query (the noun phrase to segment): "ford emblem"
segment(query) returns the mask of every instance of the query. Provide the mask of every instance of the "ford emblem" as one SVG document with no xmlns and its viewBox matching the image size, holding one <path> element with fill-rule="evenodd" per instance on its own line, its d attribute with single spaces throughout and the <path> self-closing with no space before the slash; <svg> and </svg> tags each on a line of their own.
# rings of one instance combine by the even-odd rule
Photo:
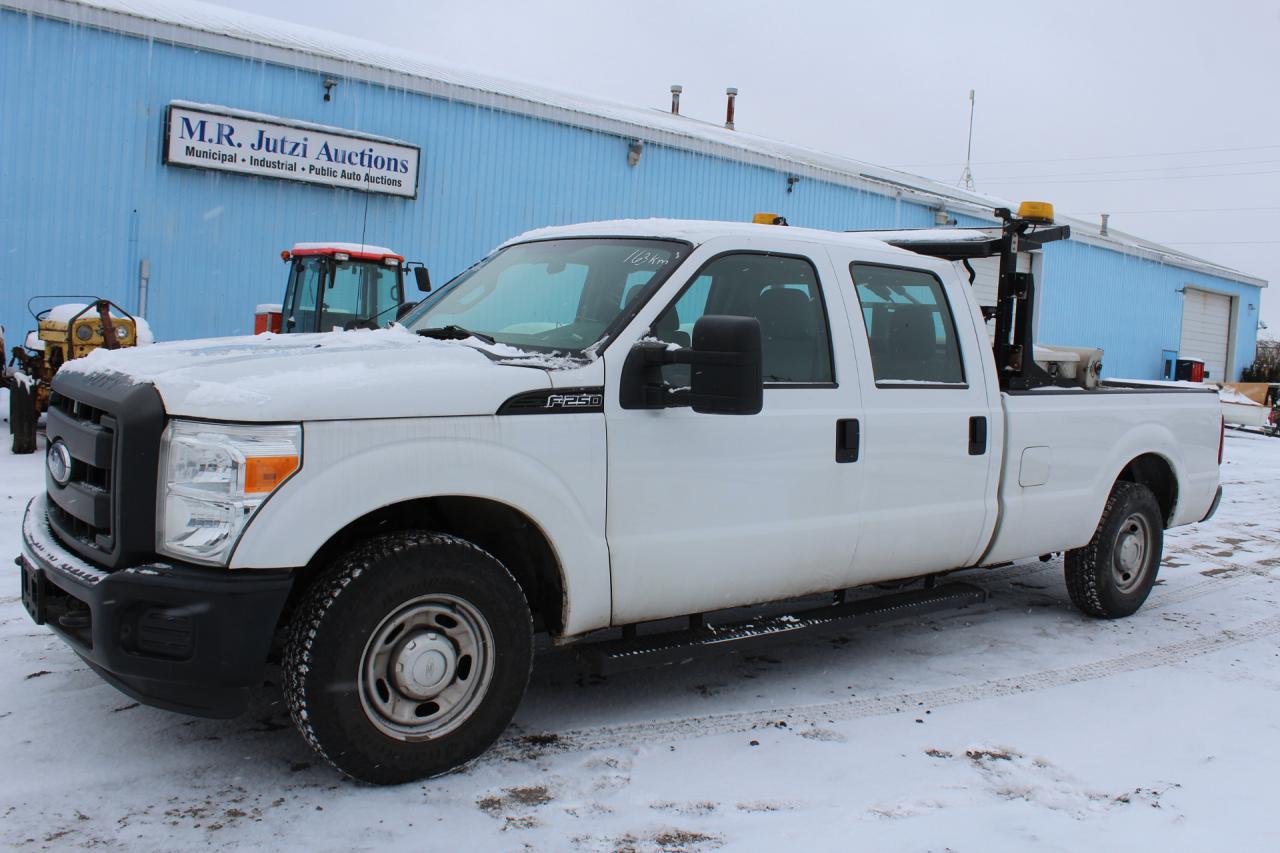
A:
<svg viewBox="0 0 1280 853">
<path fill-rule="evenodd" d="M 69 450 L 62 440 L 58 439 L 50 446 L 47 456 L 47 468 L 52 479 L 60 486 L 66 486 L 71 479 L 72 465 L 72 458 Z"/>
</svg>

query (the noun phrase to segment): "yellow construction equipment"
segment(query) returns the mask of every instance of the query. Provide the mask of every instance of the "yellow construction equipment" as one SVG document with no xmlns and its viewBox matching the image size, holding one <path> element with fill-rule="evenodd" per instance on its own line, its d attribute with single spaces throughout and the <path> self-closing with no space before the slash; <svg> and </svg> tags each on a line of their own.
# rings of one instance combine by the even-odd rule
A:
<svg viewBox="0 0 1280 853">
<path fill-rule="evenodd" d="M 20 454 L 34 452 L 37 445 L 36 434 L 40 414 L 48 409 L 52 379 L 60 367 L 68 361 L 82 357 L 99 348 L 113 349 L 136 346 L 139 342 L 139 323 L 133 316 L 108 299 L 92 298 L 90 302 L 62 304 L 33 313 L 38 328 L 28 333 L 22 345 L 12 347 L 11 368 L 5 372 L 5 383 L 10 389 L 10 429 L 12 436 L 12 452 Z"/>
</svg>

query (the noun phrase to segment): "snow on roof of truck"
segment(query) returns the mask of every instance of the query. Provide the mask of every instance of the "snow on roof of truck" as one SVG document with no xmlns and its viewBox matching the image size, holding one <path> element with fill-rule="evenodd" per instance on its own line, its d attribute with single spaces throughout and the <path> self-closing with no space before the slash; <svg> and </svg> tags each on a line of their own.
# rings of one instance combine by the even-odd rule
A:
<svg viewBox="0 0 1280 853">
<path fill-rule="evenodd" d="M 435 62 L 413 52 L 342 34 L 191 0 L 0 0 L 0 6 L 148 39 L 321 72 L 657 144 L 811 178 L 993 220 L 992 208 L 1013 206 L 1006 200 L 962 189 L 916 175 L 670 113 L 514 81 Z M 1095 223 L 1059 216 L 1059 221 L 1072 226 L 1075 240 L 1265 288 L 1267 281 L 1114 229 L 1102 236 Z"/>
<path fill-rule="evenodd" d="M 886 244 L 876 235 L 744 222 L 650 218 L 597 221 L 534 229 L 509 240 L 505 245 L 533 240 L 590 236 L 642 237 L 685 240 L 695 245 L 717 237 L 777 237 L 826 243 L 836 243 L 860 248 L 884 251 L 906 251 Z"/>
</svg>

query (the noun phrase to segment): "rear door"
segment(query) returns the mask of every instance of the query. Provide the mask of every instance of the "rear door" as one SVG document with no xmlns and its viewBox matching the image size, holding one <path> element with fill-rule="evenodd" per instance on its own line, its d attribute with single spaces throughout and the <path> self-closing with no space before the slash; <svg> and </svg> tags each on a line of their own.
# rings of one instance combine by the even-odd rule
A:
<svg viewBox="0 0 1280 853">
<path fill-rule="evenodd" d="M 978 559 L 994 528 L 1002 431 L 999 399 L 988 378 L 993 365 L 981 317 L 950 264 L 899 252 L 832 250 L 832 260 L 839 276 L 858 363 L 863 412 L 861 470 L 868 483 L 861 507 L 862 532 L 857 559 L 859 580 L 873 581 L 969 565 Z"/>
<path fill-rule="evenodd" d="M 607 529 L 613 584 L 613 619 L 619 624 L 839 588 L 849 583 L 860 526 L 858 512 L 863 471 L 848 455 L 836 452 L 841 423 L 860 418 L 860 389 L 838 279 L 822 246 L 761 236 L 753 239 L 714 240 L 702 245 L 637 315 L 635 322 L 606 353 L 606 416 L 608 447 Z M 618 401 L 622 365 L 632 344 L 641 337 L 655 337 L 678 346 L 688 346 L 693 325 L 706 314 L 753 315 L 761 320 L 765 383 L 763 411 L 745 416 L 699 414 L 688 408 L 648 410 L 621 409 Z M 689 366 L 664 367 L 664 379 L 671 388 L 689 385 Z"/>
</svg>

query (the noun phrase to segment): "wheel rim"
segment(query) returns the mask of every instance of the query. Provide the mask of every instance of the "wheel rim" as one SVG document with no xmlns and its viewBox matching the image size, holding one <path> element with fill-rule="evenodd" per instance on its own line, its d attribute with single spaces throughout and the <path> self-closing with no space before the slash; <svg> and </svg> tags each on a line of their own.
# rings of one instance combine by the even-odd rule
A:
<svg viewBox="0 0 1280 853">
<path fill-rule="evenodd" d="M 1127 517 L 1122 523 L 1116 540 L 1112 562 L 1113 581 L 1118 592 L 1129 593 L 1142 584 L 1148 569 L 1148 556 L 1152 537 L 1149 523 L 1143 515 L 1135 513 Z"/>
<path fill-rule="evenodd" d="M 493 673 L 495 652 L 492 631 L 481 613 L 466 600 L 445 593 L 414 598 L 383 619 L 372 633 L 362 655 L 360 667 L 360 698 L 367 717 L 382 733 L 402 741 L 417 741 L 442 737 L 460 726 L 474 713 L 486 694 Z"/>
</svg>

